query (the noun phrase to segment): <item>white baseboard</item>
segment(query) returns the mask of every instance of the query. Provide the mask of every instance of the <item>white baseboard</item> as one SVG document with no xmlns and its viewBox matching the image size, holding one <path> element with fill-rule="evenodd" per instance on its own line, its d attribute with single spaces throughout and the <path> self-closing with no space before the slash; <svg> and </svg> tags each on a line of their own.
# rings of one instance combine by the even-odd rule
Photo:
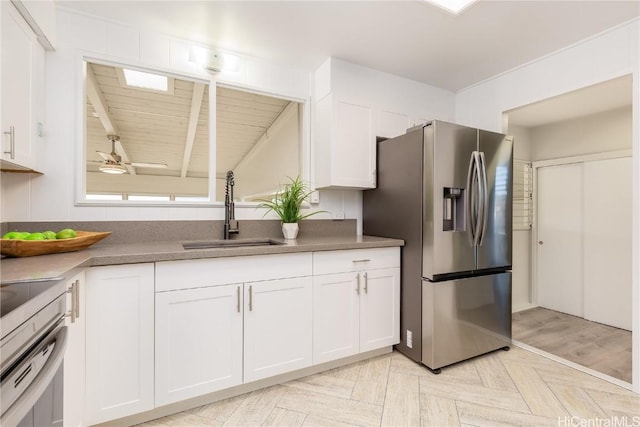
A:
<svg viewBox="0 0 640 427">
<path fill-rule="evenodd" d="M 538 307 L 538 305 L 537 304 L 529 303 L 519 303 L 521 304 L 514 305 L 512 308 L 512 313 L 514 313 L 527 310 L 529 309 Z"/>
</svg>

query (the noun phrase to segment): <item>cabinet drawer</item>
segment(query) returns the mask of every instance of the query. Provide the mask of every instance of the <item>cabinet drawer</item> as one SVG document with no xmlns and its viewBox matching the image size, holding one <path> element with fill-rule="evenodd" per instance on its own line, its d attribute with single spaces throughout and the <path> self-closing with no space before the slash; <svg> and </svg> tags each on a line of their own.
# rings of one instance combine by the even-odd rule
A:
<svg viewBox="0 0 640 427">
<path fill-rule="evenodd" d="M 246 256 L 160 262 L 156 263 L 155 278 L 156 292 L 192 288 L 277 279 L 295 277 L 310 276 L 312 272 L 312 260 L 311 253 L 295 253 L 289 254 Z"/>
<path fill-rule="evenodd" d="M 400 267 L 400 247 L 390 247 L 388 248 L 358 249 L 320 252 L 313 252 L 313 274 L 317 275 L 366 270 L 395 267 Z"/>
</svg>

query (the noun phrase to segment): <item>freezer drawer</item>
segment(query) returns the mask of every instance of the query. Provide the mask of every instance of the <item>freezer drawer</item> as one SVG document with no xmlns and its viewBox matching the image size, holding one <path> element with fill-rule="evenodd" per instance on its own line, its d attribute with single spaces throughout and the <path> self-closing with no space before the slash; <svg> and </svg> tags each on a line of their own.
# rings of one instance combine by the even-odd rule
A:
<svg viewBox="0 0 640 427">
<path fill-rule="evenodd" d="M 422 281 L 422 345 L 422 363 L 433 370 L 510 345 L 511 341 L 511 272 L 438 282 Z"/>
</svg>

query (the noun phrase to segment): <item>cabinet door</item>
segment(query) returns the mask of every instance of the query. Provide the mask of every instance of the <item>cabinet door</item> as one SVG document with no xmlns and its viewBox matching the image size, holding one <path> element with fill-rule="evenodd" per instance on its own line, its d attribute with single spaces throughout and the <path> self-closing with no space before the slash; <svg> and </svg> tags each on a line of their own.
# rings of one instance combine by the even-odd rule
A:
<svg viewBox="0 0 640 427">
<path fill-rule="evenodd" d="M 242 284 L 174 291 L 156 293 L 156 406 L 178 401 L 237 385 L 242 383 Z"/>
<path fill-rule="evenodd" d="M 35 35 L 10 2 L 1 2 L 2 12 L 1 38 L 2 42 L 1 76 L 2 122 L 2 147 L 0 155 L 3 159 L 22 166 L 32 168 L 32 140 L 35 134 L 35 123 L 31 108 L 38 109 L 39 105 L 34 105 L 34 90 L 40 86 L 39 72 L 35 69 L 44 65 L 40 60 L 44 58 L 43 48 L 38 44 Z M 11 141 L 12 137 L 7 134 L 13 128 L 13 145 Z"/>
<path fill-rule="evenodd" d="M 250 283 L 244 285 L 245 326 L 244 361 L 244 379 L 245 383 L 310 366 L 312 361 L 312 277 L 302 277 Z"/>
<path fill-rule="evenodd" d="M 88 424 L 95 424 L 149 410 L 154 406 L 154 264 L 134 264 L 91 268 L 86 273 L 86 415 Z"/>
<path fill-rule="evenodd" d="M 313 363 L 317 364 L 359 353 L 359 295 L 363 288 L 358 288 L 358 272 L 322 275 L 313 277 Z"/>
<path fill-rule="evenodd" d="M 83 272 L 68 280 L 67 308 L 68 314 L 65 323 L 68 328 L 67 341 L 67 347 L 64 359 L 64 397 L 63 402 L 65 426 L 78 426 L 87 425 L 84 421 L 85 371 L 85 331 L 86 325 L 85 306 L 85 273 Z"/>
<path fill-rule="evenodd" d="M 335 167 L 333 178 L 336 184 L 340 186 L 358 188 L 375 188 L 375 160 L 376 149 L 375 140 L 372 134 L 372 111 L 370 107 L 339 101 L 337 105 L 337 130 L 336 134 L 337 140 L 333 141 L 332 148 L 334 150 L 332 162 Z"/>
<path fill-rule="evenodd" d="M 400 268 L 390 268 L 389 269 L 371 270 L 360 273 L 362 285 L 360 297 L 360 352 L 363 352 L 399 343 L 399 337 L 400 327 L 399 322 Z"/>
<path fill-rule="evenodd" d="M 375 188 L 375 178 L 376 146 L 373 131 L 373 111 L 371 107 L 342 100 L 330 93 L 316 102 L 314 115 L 316 143 L 314 149 L 315 173 L 315 180 L 316 188 Z"/>
</svg>

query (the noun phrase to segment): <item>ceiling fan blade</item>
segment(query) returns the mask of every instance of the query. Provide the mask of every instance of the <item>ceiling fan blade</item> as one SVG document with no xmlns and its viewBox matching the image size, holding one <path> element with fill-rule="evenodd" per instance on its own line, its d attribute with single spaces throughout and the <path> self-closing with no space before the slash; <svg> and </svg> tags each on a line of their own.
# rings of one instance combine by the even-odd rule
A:
<svg viewBox="0 0 640 427">
<path fill-rule="evenodd" d="M 109 153 L 105 153 L 100 151 L 96 151 L 104 160 L 111 161 L 117 161 L 113 156 L 113 155 Z"/>
<path fill-rule="evenodd" d="M 129 165 L 136 167 L 151 168 L 166 168 L 169 166 L 165 164 L 155 163 L 134 162 L 124 162 L 124 164 Z"/>
</svg>

